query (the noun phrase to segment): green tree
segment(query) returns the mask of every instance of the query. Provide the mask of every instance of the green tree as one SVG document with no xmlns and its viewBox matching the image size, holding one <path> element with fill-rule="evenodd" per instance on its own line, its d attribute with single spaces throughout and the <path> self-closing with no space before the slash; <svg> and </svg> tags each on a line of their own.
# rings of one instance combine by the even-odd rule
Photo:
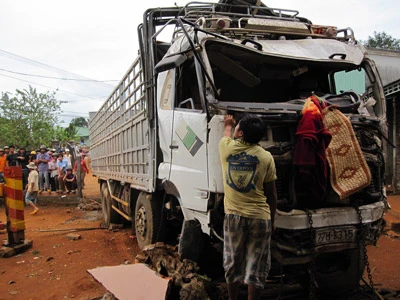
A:
<svg viewBox="0 0 400 300">
<path fill-rule="evenodd" d="M 88 123 L 87 119 L 86 119 L 83 117 L 76 117 L 78 118 L 73 118 L 70 123 L 71 124 L 75 125 L 77 127 L 88 127 Z"/>
<path fill-rule="evenodd" d="M 374 48 L 392 50 L 400 50 L 400 39 L 393 38 L 392 36 L 384 32 L 378 32 L 374 31 L 374 35 L 373 37 L 369 36 L 367 41 L 362 41 L 363 45 L 370 48 Z"/>
<path fill-rule="evenodd" d="M 78 133 L 78 129 L 76 125 L 71 121 L 68 127 L 64 129 L 68 137 L 65 141 L 78 140 L 79 138 L 77 134 Z"/>
<path fill-rule="evenodd" d="M 58 101 L 55 97 L 56 92 L 38 93 L 35 88 L 29 86 L 29 90 L 16 90 L 16 95 L 10 98 L 9 93 L 2 93 L 0 105 L 1 116 L 5 122 L 2 122 L 0 131 L 4 136 L 4 140 L 3 144 L 14 144 L 18 146 L 25 146 L 33 148 L 37 148 L 42 144 L 49 145 L 54 136 L 54 127 L 58 122 L 58 116 L 61 112 L 61 101 Z"/>
<path fill-rule="evenodd" d="M 76 129 L 72 129 L 69 127 L 65 128 L 60 126 L 56 126 L 54 129 L 54 139 L 59 141 L 64 142 L 73 140 L 77 140 L 78 138 Z"/>
<path fill-rule="evenodd" d="M 2 148 L 6 145 L 10 145 L 10 141 L 13 141 L 14 139 L 14 132 L 12 124 L 9 120 L 3 117 L 0 117 L 0 133 L 1 131 L 0 138 L 0 148 Z"/>
</svg>

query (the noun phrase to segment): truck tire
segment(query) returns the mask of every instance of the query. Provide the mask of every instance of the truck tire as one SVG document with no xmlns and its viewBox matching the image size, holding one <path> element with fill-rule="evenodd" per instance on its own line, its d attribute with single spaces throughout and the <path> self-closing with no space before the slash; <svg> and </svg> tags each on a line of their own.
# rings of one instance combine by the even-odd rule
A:
<svg viewBox="0 0 400 300">
<path fill-rule="evenodd" d="M 136 235 L 139 248 L 142 249 L 147 245 L 152 244 L 158 241 L 162 241 L 164 237 L 165 228 L 163 226 L 164 221 L 162 207 L 162 201 L 154 195 L 143 193 L 141 192 L 137 199 L 135 210 L 135 217 L 134 221 L 135 223 Z"/>
<path fill-rule="evenodd" d="M 189 220 L 183 222 L 182 231 L 180 236 L 179 243 L 178 252 L 182 260 L 183 259 L 189 259 L 198 263 L 200 255 L 203 253 L 204 244 L 204 240 L 200 222 L 197 220 Z"/>
<path fill-rule="evenodd" d="M 131 215 L 131 233 L 132 235 L 136 235 L 136 231 L 135 216 L 135 211 L 133 211 L 133 213 Z"/>
<path fill-rule="evenodd" d="M 111 197 L 107 186 L 107 183 L 102 183 L 101 188 L 101 196 L 102 204 L 103 220 L 104 226 L 105 228 L 109 228 L 111 223 L 120 223 L 121 221 L 121 216 L 116 211 L 112 209 Z"/>
<path fill-rule="evenodd" d="M 359 283 L 363 274 L 364 268 L 364 252 L 360 249 L 349 249 L 336 253 L 324 253 L 316 257 L 316 261 L 314 275 L 316 281 L 318 285 L 318 293 L 326 295 L 344 296 L 352 293 L 359 287 Z"/>
</svg>

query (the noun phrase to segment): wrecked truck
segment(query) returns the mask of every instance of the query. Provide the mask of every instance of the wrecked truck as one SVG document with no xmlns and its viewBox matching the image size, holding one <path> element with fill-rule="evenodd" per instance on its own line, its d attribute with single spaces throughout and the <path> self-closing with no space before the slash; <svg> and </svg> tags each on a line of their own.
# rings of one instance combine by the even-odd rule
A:
<svg viewBox="0 0 400 300">
<path fill-rule="evenodd" d="M 140 248 L 161 240 L 177 245 L 180 257 L 198 260 L 206 244 L 220 250 L 223 239 L 222 227 L 224 215 L 223 202 L 224 193 L 218 145 L 224 129 L 223 115 L 231 114 L 239 118 L 242 113 L 255 114 L 266 123 L 266 131 L 260 145 L 272 154 L 276 163 L 278 203 L 271 248 L 273 267 L 279 273 L 320 290 L 334 292 L 350 290 L 358 286 L 364 269 L 370 271 L 365 246 L 376 242 L 381 233 L 386 202 L 384 182 L 386 136 L 385 101 L 381 81 L 375 64 L 361 44 L 357 41 L 351 28 L 317 25 L 299 15 L 297 10 L 275 8 L 232 1 L 220 1 L 219 3 L 191 2 L 184 6 L 148 9 L 144 14 L 143 23 L 138 26 L 139 55 L 109 97 L 89 122 L 93 174 L 98 178 L 105 224 L 126 222 L 131 224 Z M 331 111 L 339 112 L 348 131 L 339 136 L 335 132 L 338 126 L 331 127 L 332 139 L 339 143 L 349 141 L 353 143 L 330 153 L 332 161 L 327 165 L 326 192 L 319 199 L 313 192 L 313 186 L 305 182 L 294 161 L 299 124 L 305 101 L 311 96 L 329 104 Z M 341 193 L 331 179 L 340 177 L 337 171 L 341 170 L 347 190 Z M 361 183 L 351 179 L 360 167 L 364 175 Z M 359 151 L 347 157 L 346 152 L 352 145 Z M 340 156 L 342 170 L 334 160 Z M 319 168 L 317 163 L 309 172 Z"/>
</svg>

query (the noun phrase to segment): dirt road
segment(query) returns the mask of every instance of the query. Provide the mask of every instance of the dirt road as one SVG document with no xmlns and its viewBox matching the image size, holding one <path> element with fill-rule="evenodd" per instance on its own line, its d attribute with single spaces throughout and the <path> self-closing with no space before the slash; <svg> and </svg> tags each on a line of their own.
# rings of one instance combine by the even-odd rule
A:
<svg viewBox="0 0 400 300">
<path fill-rule="evenodd" d="M 26 238 L 33 240 L 33 247 L 23 254 L 9 258 L 0 258 L 0 299 L 91 299 L 100 297 L 106 293 L 105 289 L 88 274 L 86 270 L 102 266 L 110 266 L 133 262 L 138 249 L 136 241 L 130 238 L 130 231 L 126 229 L 115 232 L 102 229 L 76 232 L 81 235 L 81 240 L 67 240 L 66 236 L 69 232 L 65 231 L 51 232 L 40 232 L 39 230 L 75 228 L 100 228 L 101 218 L 101 211 L 84 211 L 76 208 L 77 204 L 65 205 L 67 198 L 59 198 L 59 202 L 44 206 L 43 202 L 47 196 L 42 196 L 43 201 L 38 203 L 40 210 L 38 214 L 33 216 L 28 213 L 32 210 L 28 207 L 25 208 Z M 87 184 L 84 194 L 88 199 L 95 199 L 99 197 L 95 178 L 88 176 L 86 180 Z M 6 222 L 4 207 L 0 207 L 0 220 Z M 0 230 L 0 240 L 7 239 L 7 234 Z"/>
<path fill-rule="evenodd" d="M 76 208 L 77 204 L 65 205 L 65 199 L 60 198 L 55 203 L 45 206 L 39 202 L 40 211 L 37 215 L 31 216 L 29 207 L 25 207 L 26 233 L 26 239 L 33 239 L 33 247 L 23 254 L 9 258 L 0 258 L 0 299 L 33 299 L 96 299 L 106 293 L 105 289 L 88 274 L 86 270 L 102 266 L 109 266 L 127 263 L 133 263 L 138 250 L 136 240 L 132 239 L 129 228 L 114 232 L 102 229 L 78 232 L 82 238 L 78 240 L 67 240 L 65 235 L 69 232 L 40 232 L 39 230 L 55 229 L 100 227 L 101 211 L 84 211 Z M 400 239 L 393 236 L 382 236 L 379 241 L 377 247 L 368 247 L 368 254 L 374 282 L 380 288 L 384 287 L 389 289 L 400 290 Z M 88 176 L 86 189 L 83 194 L 90 199 L 99 199 L 99 194 L 95 178 Z M 5 221 L 4 207 L 0 206 L 0 220 Z M 4 231 L 0 231 L 0 240 L 5 240 L 7 236 Z"/>
</svg>

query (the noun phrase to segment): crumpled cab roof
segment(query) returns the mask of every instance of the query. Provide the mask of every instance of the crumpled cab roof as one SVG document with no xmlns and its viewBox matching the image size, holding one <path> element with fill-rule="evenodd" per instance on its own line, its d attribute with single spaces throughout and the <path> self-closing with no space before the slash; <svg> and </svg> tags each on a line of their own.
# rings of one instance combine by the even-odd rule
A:
<svg viewBox="0 0 400 300">
<path fill-rule="evenodd" d="M 253 43 L 242 44 L 242 40 L 224 39 L 214 37 L 198 32 L 199 43 L 205 47 L 206 51 L 211 47 L 223 47 L 224 52 L 235 51 L 239 48 L 249 51 L 249 55 L 260 54 L 280 58 L 284 58 L 307 61 L 324 62 L 353 65 L 357 66 L 361 64 L 366 53 L 365 48 L 360 44 L 346 43 L 333 39 L 307 39 L 285 40 L 255 40 L 261 46 L 261 50 L 257 49 Z M 175 40 L 165 57 L 171 56 L 178 53 L 182 53 L 190 50 L 190 46 L 185 36 L 182 36 Z"/>
<path fill-rule="evenodd" d="M 242 45 L 240 40 L 230 41 L 212 38 L 213 39 L 212 43 L 218 43 L 227 47 L 243 47 L 260 54 L 282 58 L 286 58 L 307 61 L 314 61 L 335 63 L 356 65 L 360 65 L 364 58 L 365 52 L 363 46 L 345 43 L 332 39 L 310 39 L 288 40 L 258 40 L 257 43 L 261 45 L 263 49 L 259 50 L 254 48 L 253 44 Z"/>
</svg>

